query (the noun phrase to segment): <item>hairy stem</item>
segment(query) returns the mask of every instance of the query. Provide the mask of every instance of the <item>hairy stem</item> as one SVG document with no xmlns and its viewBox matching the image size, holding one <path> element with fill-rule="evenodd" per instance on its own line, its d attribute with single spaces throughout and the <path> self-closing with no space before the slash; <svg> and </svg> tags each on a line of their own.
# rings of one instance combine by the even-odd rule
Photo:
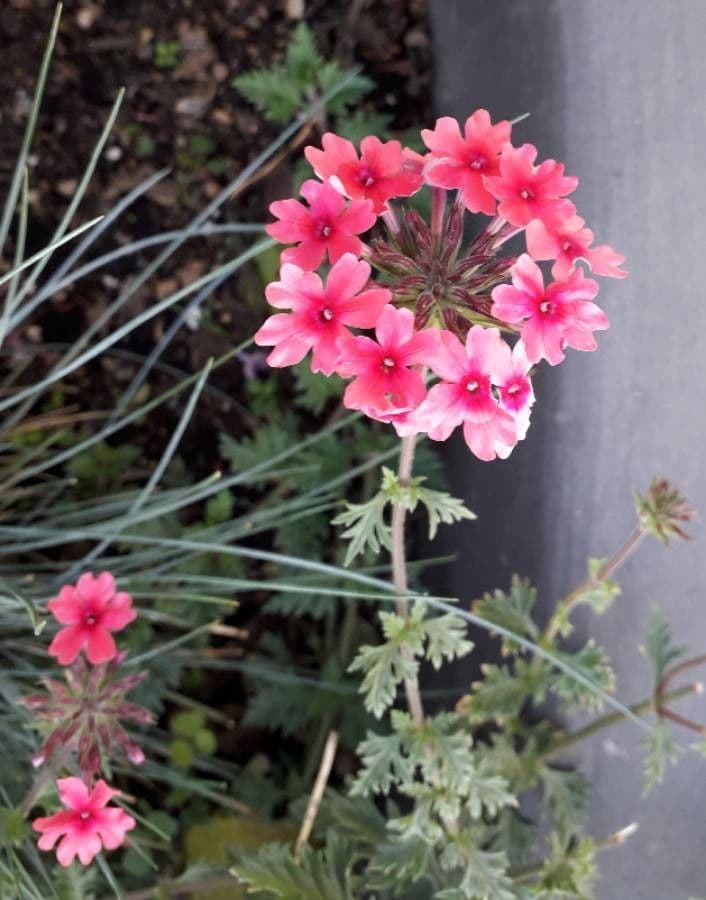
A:
<svg viewBox="0 0 706 900">
<path fill-rule="evenodd" d="M 599 569 L 594 577 L 585 580 L 561 600 L 544 633 L 542 643 L 546 645 L 552 643 L 556 637 L 566 616 L 580 601 L 584 594 L 609 577 L 620 567 L 634 550 L 646 533 L 640 526 L 636 526 L 623 544 L 616 551 Z"/>
<path fill-rule="evenodd" d="M 338 744 L 338 734 L 337 730 L 331 730 L 328 735 L 322 756 L 317 775 L 302 823 L 300 831 L 295 844 L 294 857 L 297 861 L 303 848 L 307 843 L 314 825 L 333 764 Z"/>
<path fill-rule="evenodd" d="M 541 755 L 541 761 L 546 762 L 552 760 L 569 748 L 589 737 L 607 728 L 624 720 L 627 716 L 621 712 L 614 712 L 596 719 L 585 726 L 560 738 L 548 751 Z M 637 715 L 650 711 L 661 714 L 665 714 L 660 705 L 673 701 L 690 694 L 703 692 L 703 686 L 701 682 L 695 682 L 676 689 L 662 696 L 658 705 L 653 696 L 627 707 L 632 712 Z"/>
<path fill-rule="evenodd" d="M 398 598 L 396 602 L 396 609 L 399 616 L 407 621 L 409 613 L 407 597 L 409 593 L 407 575 L 405 545 L 405 530 L 406 510 L 402 504 L 395 503 L 392 510 L 391 529 L 392 546 L 391 550 L 393 581 Z M 399 484 L 406 485 L 411 478 L 416 440 L 416 435 L 402 438 L 398 474 Z M 418 681 L 416 677 L 405 680 L 404 684 L 408 708 L 416 725 L 421 727 L 424 723 L 424 713 Z M 406 658 L 411 659 L 413 655 L 409 647 L 403 646 L 400 651 Z"/>
</svg>

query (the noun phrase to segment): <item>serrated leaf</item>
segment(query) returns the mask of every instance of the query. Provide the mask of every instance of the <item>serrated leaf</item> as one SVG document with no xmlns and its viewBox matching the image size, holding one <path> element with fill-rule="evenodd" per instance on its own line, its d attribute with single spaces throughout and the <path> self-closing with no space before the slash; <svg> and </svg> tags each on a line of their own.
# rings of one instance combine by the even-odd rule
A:
<svg viewBox="0 0 706 900">
<path fill-rule="evenodd" d="M 489 621 L 517 634 L 536 642 L 539 637 L 539 630 L 532 617 L 537 595 L 536 590 L 527 579 L 513 574 L 509 593 L 496 589 L 492 594 L 488 593 L 474 603 L 473 608 L 475 613 Z M 504 654 L 517 652 L 522 648 L 510 638 L 503 637 L 502 644 Z"/>
<path fill-rule="evenodd" d="M 646 752 L 644 767 L 644 780 L 643 795 L 650 793 L 657 785 L 662 783 L 668 765 L 675 763 L 681 754 L 683 748 L 676 742 L 663 719 L 659 719 L 654 727 L 645 737 L 642 742 Z"/>
<path fill-rule="evenodd" d="M 289 418 L 283 417 L 276 423 L 261 424 L 253 436 L 237 440 L 226 434 L 220 434 L 219 443 L 221 456 L 228 462 L 235 472 L 248 469 L 289 448 L 296 439 L 293 422 Z"/>
<path fill-rule="evenodd" d="M 472 836 L 465 831 L 455 836 L 443 849 L 440 859 L 441 867 L 447 871 L 460 870 L 458 884 L 435 893 L 437 900 L 515 900 L 513 883 L 508 874 L 508 862 L 504 853 L 495 851 L 486 851 L 477 847 Z"/>
<path fill-rule="evenodd" d="M 394 785 L 413 780 L 414 776 L 415 764 L 403 751 L 403 743 L 399 734 L 380 735 L 369 731 L 365 740 L 361 742 L 358 751 L 362 764 L 361 769 L 356 777 L 351 789 L 351 795 L 364 797 L 380 793 L 387 794 Z"/>
<path fill-rule="evenodd" d="M 495 721 L 501 725 L 518 717 L 525 703 L 530 699 L 538 703 L 542 701 L 547 687 L 547 674 L 544 666 L 535 666 L 518 657 L 513 667 L 487 664 L 482 667 L 484 678 L 472 685 L 472 693 L 464 699 L 462 710 L 472 724 L 481 724 L 487 721 Z"/>
<path fill-rule="evenodd" d="M 267 69 L 257 70 L 238 75 L 231 83 L 250 102 L 260 110 L 267 119 L 284 124 L 290 121 L 302 105 L 303 99 L 301 87 L 291 79 L 285 66 L 280 65 Z"/>
<path fill-rule="evenodd" d="M 315 82 L 318 73 L 324 63 L 323 58 L 318 53 L 312 32 L 306 23 L 302 22 L 295 29 L 291 36 L 287 47 L 285 63 L 289 78 L 293 81 L 302 95 L 308 86 Z"/>
<path fill-rule="evenodd" d="M 288 847 L 280 844 L 266 845 L 257 854 L 249 855 L 240 853 L 231 871 L 239 880 L 247 885 L 249 893 L 256 893 L 264 898 L 276 898 L 280 900 L 354 900 L 353 879 L 350 871 L 351 857 L 349 845 L 334 833 L 329 833 L 324 850 L 320 850 L 304 847 L 299 862 L 294 860 Z"/>
<path fill-rule="evenodd" d="M 610 607 L 615 598 L 619 596 L 621 591 L 619 584 L 614 580 L 607 578 L 598 580 L 597 577 L 605 561 L 601 559 L 592 559 L 588 562 L 588 570 L 590 587 L 581 597 L 580 602 L 591 606 L 596 613 L 602 614 Z"/>
<path fill-rule="evenodd" d="M 319 373 L 313 373 L 309 364 L 306 360 L 293 367 L 296 383 L 296 405 L 318 416 L 322 412 L 328 402 L 333 399 L 341 396 L 345 383 L 338 375 L 333 375 L 326 377 Z"/>
<path fill-rule="evenodd" d="M 398 685 L 407 679 L 415 679 L 418 669 L 418 663 L 413 656 L 404 654 L 399 643 L 388 641 L 378 646 L 363 646 L 349 668 L 350 672 L 363 671 L 364 675 L 360 690 L 365 696 L 364 705 L 376 718 L 380 718 L 385 711 L 395 700 Z"/>
<path fill-rule="evenodd" d="M 473 520 L 478 517 L 466 507 L 463 501 L 450 495 L 446 492 L 433 490 L 425 487 L 418 487 L 418 500 L 426 507 L 429 518 L 429 539 L 434 540 L 440 524 L 451 524 L 463 520 Z"/>
<path fill-rule="evenodd" d="M 593 640 L 589 640 L 579 651 L 571 654 L 555 651 L 556 655 L 595 684 L 605 693 L 612 693 L 615 686 L 615 676 L 609 660 L 604 651 L 596 645 Z M 552 688 L 564 701 L 570 707 L 582 707 L 599 711 L 603 706 L 602 697 L 565 672 L 555 672 L 552 679 Z"/>
<path fill-rule="evenodd" d="M 451 660 L 465 656 L 473 649 L 473 643 L 466 638 L 467 627 L 463 619 L 451 613 L 428 619 L 423 622 L 424 633 L 427 641 L 425 653 L 427 658 L 436 670 L 440 669 L 444 660 Z"/>
<path fill-rule="evenodd" d="M 652 663 L 655 674 L 655 683 L 659 682 L 667 670 L 674 661 L 685 654 L 688 648 L 684 645 L 678 645 L 674 643 L 671 626 L 661 610 L 655 609 L 650 620 L 645 638 L 645 643 L 642 649 L 645 654 Z"/>
<path fill-rule="evenodd" d="M 355 557 L 369 549 L 376 554 L 380 551 L 381 547 L 390 548 L 391 544 L 390 529 L 384 517 L 384 513 L 388 500 L 383 494 L 379 493 L 365 503 L 355 504 L 347 503 L 345 510 L 332 520 L 333 525 L 345 526 L 340 536 L 349 542 L 344 562 L 344 566 L 349 566 Z"/>
<path fill-rule="evenodd" d="M 579 833 L 584 824 L 587 812 L 589 784 L 583 773 L 571 770 L 563 770 L 544 766 L 541 773 L 541 778 L 544 790 L 544 799 L 557 830 L 562 837 L 569 838 Z"/>
</svg>

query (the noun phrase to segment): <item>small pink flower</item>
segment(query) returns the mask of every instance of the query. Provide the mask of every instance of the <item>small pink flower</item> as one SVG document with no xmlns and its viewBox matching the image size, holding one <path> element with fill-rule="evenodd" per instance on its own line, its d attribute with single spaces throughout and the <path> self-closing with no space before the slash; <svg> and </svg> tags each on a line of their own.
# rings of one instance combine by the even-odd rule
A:
<svg viewBox="0 0 706 900">
<path fill-rule="evenodd" d="M 553 282 L 545 288 L 541 270 L 527 254 L 522 254 L 511 269 L 512 285 L 500 285 L 492 291 L 493 304 L 490 315 L 509 323 L 522 323 L 521 336 L 530 362 L 535 363 L 544 358 L 553 366 L 564 360 L 564 347 L 568 346 L 583 350 L 594 350 L 597 345 L 592 331 L 608 329 L 609 323 L 606 314 L 592 301 L 598 292 L 598 285 L 594 280 L 585 278 L 580 269 L 573 269 L 566 280 Z"/>
<path fill-rule="evenodd" d="M 315 270 L 326 255 L 333 264 L 345 253 L 361 254 L 364 246 L 357 235 L 370 229 L 376 220 L 371 202 L 364 200 L 353 200 L 349 204 L 333 186 L 310 179 L 302 185 L 300 192 L 309 204 L 308 208 L 295 199 L 289 199 L 273 202 L 270 206 L 270 212 L 281 221 L 266 225 L 266 232 L 282 243 L 297 243 L 298 247 L 286 249 L 282 255 L 282 261 L 292 263 L 303 269 Z"/>
<path fill-rule="evenodd" d="M 384 212 L 391 198 L 412 196 L 422 185 L 422 156 L 404 147 L 397 141 L 382 142 L 378 137 L 368 136 L 361 141 L 359 157 L 353 143 L 332 133 L 325 133 L 322 140 L 323 149 L 307 146 L 304 154 L 319 178 L 329 180 L 351 198 L 364 198 L 372 201 L 376 215 Z"/>
<path fill-rule="evenodd" d="M 517 418 L 521 412 L 528 422 L 533 393 L 519 354 L 514 361 L 510 349 L 497 330 L 474 326 L 469 330 L 465 347 L 452 332 L 444 331 L 441 336 L 443 350 L 435 355 L 431 363 L 432 370 L 443 380 L 431 388 L 425 400 L 411 417 L 418 430 L 427 432 L 432 440 L 445 441 L 459 425 L 463 426 L 464 438 L 470 450 L 480 459 L 486 461 L 507 457 L 519 439 L 524 436 L 527 426 L 523 420 L 522 433 L 518 434 Z M 499 386 L 501 400 L 495 399 Z"/>
<path fill-rule="evenodd" d="M 409 367 L 429 364 L 439 349 L 439 329 L 427 329 L 414 333 L 414 315 L 411 311 L 387 305 L 380 315 L 375 328 L 377 342 L 365 336 L 351 337 L 342 343 L 339 373 L 345 377 L 356 376 L 345 390 L 343 401 L 346 408 L 362 410 L 369 417 L 382 421 L 390 421 L 416 408 L 425 397 L 426 389 L 421 373 Z"/>
<path fill-rule="evenodd" d="M 66 810 L 47 817 L 34 819 L 33 828 L 42 834 L 37 844 L 41 850 L 52 850 L 57 840 L 61 837 L 56 853 L 59 863 L 63 866 L 69 866 L 77 855 L 82 865 L 88 865 L 102 848 L 108 850 L 117 849 L 124 841 L 126 832 L 134 828 L 136 824 L 135 820 L 120 808 L 107 806 L 110 799 L 121 792 L 109 788 L 104 780 L 99 780 L 90 793 L 85 783 L 77 777 L 68 777 L 56 781 L 61 801 Z"/>
<path fill-rule="evenodd" d="M 48 608 L 60 624 L 68 626 L 57 633 L 49 647 L 49 653 L 57 658 L 61 665 L 71 664 L 85 647 L 88 661 L 94 664 L 106 662 L 116 656 L 117 650 L 115 642 L 110 632 L 121 630 L 136 618 L 136 613 L 132 608 L 132 597 L 126 592 L 116 592 L 115 578 L 108 572 L 102 572 L 96 578 L 90 572 L 80 576 L 76 585 L 64 585 L 57 596 L 49 601 Z"/>
<path fill-rule="evenodd" d="M 538 150 L 532 144 L 525 144 L 518 148 L 507 145 L 503 148 L 499 165 L 500 174 L 489 176 L 484 180 L 488 189 L 499 201 L 497 214 L 516 227 L 524 227 L 533 219 L 541 219 L 547 224 L 560 222 L 575 213 L 575 208 L 570 201 L 559 199 L 575 190 L 579 178 L 564 175 L 564 166 L 554 160 L 545 160 L 538 166 L 534 165 Z"/>
<path fill-rule="evenodd" d="M 586 222 L 579 216 L 575 214 L 556 227 L 549 228 L 540 219 L 530 222 L 526 230 L 526 237 L 528 252 L 535 260 L 555 259 L 552 271 L 553 278 L 565 279 L 569 274 L 577 259 L 585 259 L 594 274 L 618 278 L 625 278 L 628 273 L 619 268 L 626 258 L 607 245 L 590 248 L 594 238 L 593 232 L 584 226 Z"/>
<path fill-rule="evenodd" d="M 424 142 L 431 152 L 425 158 L 424 175 L 428 183 L 446 189 L 460 189 L 465 207 L 472 212 L 494 215 L 496 207 L 495 197 L 486 187 L 484 176 L 498 175 L 499 171 L 499 154 L 510 138 L 511 127 L 509 122 L 502 121 L 492 126 L 488 111 L 480 109 L 467 119 L 462 137 L 458 121 L 449 117 L 442 117 L 437 120 L 434 130 L 422 130 L 421 135 Z"/>
<path fill-rule="evenodd" d="M 337 369 L 342 336 L 351 334 L 346 327 L 370 328 L 374 326 L 381 312 L 390 299 L 390 291 L 382 287 L 363 290 L 370 276 L 371 268 L 366 262 L 358 260 L 353 254 L 345 254 L 332 266 L 324 286 L 318 275 L 291 264 L 283 264 L 279 282 L 270 283 L 266 289 L 266 296 L 271 305 L 293 311 L 270 316 L 255 335 L 255 342 L 261 346 L 275 346 L 267 360 L 270 366 L 279 367 L 292 365 L 301 361 L 311 348 L 313 352 L 311 370 L 329 375 Z"/>
</svg>

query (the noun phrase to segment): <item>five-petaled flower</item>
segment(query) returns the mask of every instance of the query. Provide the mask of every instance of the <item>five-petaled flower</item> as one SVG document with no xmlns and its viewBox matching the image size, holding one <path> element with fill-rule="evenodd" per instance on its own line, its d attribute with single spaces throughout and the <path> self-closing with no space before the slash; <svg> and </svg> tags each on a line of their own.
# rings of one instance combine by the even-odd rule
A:
<svg viewBox="0 0 706 900">
<path fill-rule="evenodd" d="M 521 336 L 530 362 L 535 363 L 544 358 L 553 366 L 564 360 L 564 348 L 568 346 L 581 350 L 593 350 L 597 347 L 593 331 L 608 329 L 609 323 L 604 312 L 592 301 L 598 291 L 598 284 L 592 279 L 585 278 L 580 268 L 572 270 L 566 280 L 552 282 L 545 288 L 541 270 L 527 254 L 522 254 L 512 268 L 512 285 L 499 285 L 492 292 L 492 315 L 501 321 L 521 325 Z"/>
<path fill-rule="evenodd" d="M 380 315 L 375 327 L 377 342 L 366 336 L 350 337 L 342 343 L 338 372 L 345 377 L 355 376 L 345 391 L 343 401 L 347 408 L 360 410 L 370 417 L 382 421 L 391 421 L 417 408 L 427 392 L 421 372 L 412 367 L 428 364 L 440 351 L 440 330 L 431 328 L 414 332 L 414 314 L 409 310 L 387 305 Z"/>
<path fill-rule="evenodd" d="M 266 297 L 272 306 L 293 311 L 270 316 L 254 336 L 258 345 L 275 346 L 267 361 L 272 366 L 279 367 L 292 365 L 302 360 L 309 350 L 313 350 L 311 365 L 312 371 L 330 375 L 336 370 L 342 338 L 349 333 L 347 326 L 372 329 L 390 298 L 390 291 L 382 287 L 373 287 L 363 290 L 370 276 L 371 267 L 351 254 L 345 254 L 331 269 L 324 284 L 317 274 L 303 270 L 297 266 L 285 263 L 281 268 L 280 281 L 269 284 L 266 290 Z"/>
<path fill-rule="evenodd" d="M 532 219 L 540 219 L 548 225 L 560 222 L 576 212 L 571 202 L 562 198 L 576 189 L 578 178 L 564 175 L 564 165 L 548 158 L 535 167 L 537 148 L 530 144 L 525 144 L 516 149 L 507 143 L 501 153 L 498 175 L 490 175 L 485 178 L 486 187 L 499 200 L 497 213 L 515 227 L 525 227 Z"/>
<path fill-rule="evenodd" d="M 430 153 L 425 157 L 424 175 L 428 183 L 446 189 L 459 189 L 465 207 L 472 212 L 494 215 L 496 208 L 496 199 L 486 186 L 485 177 L 499 174 L 499 157 L 503 147 L 510 139 L 511 125 L 505 120 L 493 125 L 487 110 L 476 110 L 466 121 L 462 137 L 458 121 L 450 117 L 442 117 L 437 120 L 434 130 L 422 129 L 421 136 Z"/>
<path fill-rule="evenodd" d="M 479 458 L 486 461 L 507 456 L 526 432 L 533 395 L 527 372 L 529 366 L 520 349 L 514 358 L 507 343 L 503 340 L 498 329 L 475 326 L 468 331 L 465 347 L 451 332 L 442 332 L 442 350 L 431 360 L 431 368 L 442 380 L 431 388 L 425 400 L 410 418 L 410 423 L 429 434 L 431 440 L 446 440 L 458 426 L 462 425 L 465 440 L 470 450 Z M 402 434 L 411 430 L 405 425 Z"/>
<path fill-rule="evenodd" d="M 37 844 L 41 850 L 52 850 L 60 837 L 56 852 L 57 858 L 61 866 L 69 866 L 77 855 L 82 865 L 88 865 L 102 848 L 109 850 L 115 849 L 124 843 L 126 833 L 135 827 L 135 819 L 119 807 L 108 806 L 109 801 L 120 792 L 109 787 L 104 780 L 99 780 L 90 792 L 85 783 L 77 777 L 67 777 L 56 781 L 61 802 L 66 809 L 51 816 L 38 818 L 33 821 L 33 828 L 42 834 Z"/>
<path fill-rule="evenodd" d="M 357 235 L 371 228 L 376 219 L 372 204 L 366 200 L 356 199 L 347 204 L 344 197 L 331 185 L 310 179 L 302 185 L 300 192 L 309 204 L 308 208 L 295 199 L 288 199 L 272 202 L 270 210 L 280 221 L 266 225 L 266 232 L 283 243 L 295 243 L 299 245 L 282 252 L 282 260 L 296 265 L 303 269 L 313 270 L 321 263 L 326 254 L 333 264 L 345 253 L 360 255 L 364 246 Z"/>
<path fill-rule="evenodd" d="M 551 229 L 539 219 L 530 222 L 526 230 L 526 238 L 528 253 L 534 260 L 555 260 L 552 270 L 553 277 L 557 279 L 567 279 L 578 258 L 585 260 L 595 274 L 610 277 L 623 278 L 628 274 L 619 267 L 626 258 L 608 245 L 591 246 L 594 238 L 593 232 L 585 226 L 584 219 L 575 214 Z"/>
<path fill-rule="evenodd" d="M 424 180 L 422 174 L 422 156 L 404 147 L 396 140 L 384 142 L 374 136 L 368 136 L 361 141 L 359 158 L 354 145 L 350 141 L 331 133 L 325 133 L 322 140 L 323 150 L 309 145 L 305 150 L 306 158 L 318 176 L 329 181 L 351 198 L 363 198 L 372 201 L 376 215 L 384 212 L 391 198 L 410 196 L 422 187 Z"/>
<path fill-rule="evenodd" d="M 89 662 L 96 664 L 105 662 L 115 657 L 117 650 L 111 632 L 119 631 L 135 619 L 136 613 L 132 607 L 132 597 L 126 592 L 116 592 L 115 578 L 108 572 L 102 572 L 96 577 L 89 572 L 80 576 L 76 585 L 64 585 L 57 596 L 48 602 L 48 608 L 60 624 L 67 626 L 57 633 L 50 645 L 49 651 L 62 666 L 72 663 L 84 647 Z"/>
</svg>

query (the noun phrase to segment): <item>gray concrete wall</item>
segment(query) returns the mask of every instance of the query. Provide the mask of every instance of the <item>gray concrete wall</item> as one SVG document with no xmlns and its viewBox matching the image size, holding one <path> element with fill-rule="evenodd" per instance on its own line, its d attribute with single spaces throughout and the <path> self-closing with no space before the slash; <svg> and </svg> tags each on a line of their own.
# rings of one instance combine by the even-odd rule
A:
<svg viewBox="0 0 706 900">
<path fill-rule="evenodd" d="M 630 278 L 621 282 L 603 279 L 600 300 L 613 322 L 594 355 L 569 351 L 561 368 L 543 371 L 536 384 L 537 403 L 530 435 L 507 463 L 477 464 L 459 442 L 448 448 L 453 487 L 479 515 L 479 520 L 455 531 L 447 546 L 462 555 L 442 587 L 458 596 L 475 595 L 494 584 L 505 584 L 514 570 L 533 577 L 546 605 L 563 594 L 584 575 L 587 556 L 607 556 L 630 531 L 633 521 L 632 490 L 646 487 L 654 473 L 674 479 L 706 515 L 706 276 L 706 1 L 697 0 L 430 0 L 435 49 L 437 112 L 463 118 L 477 107 L 487 107 L 495 117 L 532 116 L 516 128 L 515 139 L 536 142 L 542 156 L 557 156 L 582 180 L 574 199 L 599 239 L 626 253 Z M 627 847 L 602 854 L 600 900 L 706 898 L 706 760 L 690 752 L 649 799 L 641 799 L 640 733 L 623 725 L 585 748 L 580 762 L 595 783 L 591 831 L 605 834 L 637 818 L 642 829 Z M 698 651 L 706 649 L 706 562 L 702 528 L 696 525 L 694 543 L 667 550 L 650 540 L 622 570 L 623 595 L 605 618 L 579 618 L 580 634 L 594 636 L 617 662 L 618 696 L 627 702 L 643 698 L 650 688 L 650 670 L 638 649 L 652 605 L 660 603 L 674 624 L 677 636 Z M 684 711 L 706 722 L 705 700 L 683 704 Z"/>
</svg>

